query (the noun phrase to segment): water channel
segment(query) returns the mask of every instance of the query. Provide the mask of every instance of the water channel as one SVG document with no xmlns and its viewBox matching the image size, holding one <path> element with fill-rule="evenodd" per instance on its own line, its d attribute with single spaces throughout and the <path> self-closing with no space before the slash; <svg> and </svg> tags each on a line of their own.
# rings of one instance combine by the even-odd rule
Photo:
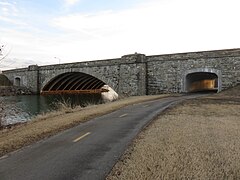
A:
<svg viewBox="0 0 240 180">
<path fill-rule="evenodd" d="M 49 112 L 58 110 L 62 104 L 69 106 L 73 108 L 76 106 L 82 106 L 82 107 L 86 106 L 90 104 L 98 104 L 102 102 L 101 95 L 99 94 L 82 94 L 80 95 L 51 95 L 45 96 L 37 95 L 15 96 L 8 96 L 0 97 L 0 118 L 2 125 L 6 125 L 24 122 L 31 120 L 34 117 L 40 114 L 43 114 Z"/>
</svg>

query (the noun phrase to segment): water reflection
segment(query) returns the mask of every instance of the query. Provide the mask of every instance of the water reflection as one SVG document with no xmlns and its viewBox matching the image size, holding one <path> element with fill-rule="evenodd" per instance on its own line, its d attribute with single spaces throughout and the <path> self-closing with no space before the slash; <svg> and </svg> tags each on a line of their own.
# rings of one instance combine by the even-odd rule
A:
<svg viewBox="0 0 240 180">
<path fill-rule="evenodd" d="M 65 105 L 69 106 L 73 108 L 76 106 L 84 106 L 84 107 L 90 104 L 98 104 L 102 102 L 101 95 L 99 94 L 84 94 L 80 95 L 52 95 L 42 96 L 38 95 L 22 96 L 20 96 L 0 97 L 0 106 L 1 104 L 0 113 L 0 117 L 2 121 L 2 125 L 6 125 L 29 121 L 31 119 L 36 115 L 56 110 L 61 106 L 59 105 Z"/>
</svg>

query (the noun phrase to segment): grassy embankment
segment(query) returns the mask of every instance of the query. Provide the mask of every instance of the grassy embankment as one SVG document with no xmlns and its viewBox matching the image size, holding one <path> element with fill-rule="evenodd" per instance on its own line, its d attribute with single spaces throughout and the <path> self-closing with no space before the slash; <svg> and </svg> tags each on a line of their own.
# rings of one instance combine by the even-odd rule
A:
<svg viewBox="0 0 240 180">
<path fill-rule="evenodd" d="M 144 96 L 138 97 L 140 96 L 131 97 L 123 99 L 110 103 L 103 104 L 81 108 L 80 107 L 73 109 L 65 108 L 60 111 L 56 112 L 49 113 L 45 115 L 40 115 L 30 122 L 21 125 L 15 126 L 9 129 L 4 129 L 0 130 L 0 157 L 12 151 L 16 150 L 45 138 L 46 138 L 66 129 L 73 127 L 79 124 L 96 117 L 109 113 L 118 109 L 125 106 L 146 101 L 162 98 L 168 95 L 157 95 L 155 96 Z"/>
<path fill-rule="evenodd" d="M 240 179 L 240 86 L 230 90 L 214 95 L 196 100 L 191 100 L 183 103 L 174 108 L 167 110 L 154 121 L 135 139 L 133 143 L 128 149 L 115 166 L 107 179 L 140 179 L 217 179 Z"/>
</svg>

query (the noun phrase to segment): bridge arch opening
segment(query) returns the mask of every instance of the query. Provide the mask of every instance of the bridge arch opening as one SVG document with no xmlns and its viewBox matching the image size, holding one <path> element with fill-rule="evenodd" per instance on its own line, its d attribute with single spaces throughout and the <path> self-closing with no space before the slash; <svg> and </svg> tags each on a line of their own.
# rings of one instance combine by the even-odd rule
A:
<svg viewBox="0 0 240 180">
<path fill-rule="evenodd" d="M 67 72 L 69 73 L 64 73 L 57 76 L 50 80 L 42 89 L 41 94 L 75 94 L 92 93 L 96 93 L 107 92 L 108 90 L 102 88 L 102 87 L 107 84 L 95 77 L 81 72 Z"/>
<path fill-rule="evenodd" d="M 219 90 L 219 78 L 217 74 L 212 72 L 191 72 L 193 73 L 188 73 L 185 78 L 185 91 L 188 92 L 218 92 Z"/>
<path fill-rule="evenodd" d="M 0 86 L 12 86 L 13 85 L 11 81 L 7 78 L 8 77 L 0 73 Z"/>
<path fill-rule="evenodd" d="M 16 77 L 14 80 L 14 85 L 16 86 L 20 86 L 21 84 L 21 78 L 20 77 Z"/>
</svg>

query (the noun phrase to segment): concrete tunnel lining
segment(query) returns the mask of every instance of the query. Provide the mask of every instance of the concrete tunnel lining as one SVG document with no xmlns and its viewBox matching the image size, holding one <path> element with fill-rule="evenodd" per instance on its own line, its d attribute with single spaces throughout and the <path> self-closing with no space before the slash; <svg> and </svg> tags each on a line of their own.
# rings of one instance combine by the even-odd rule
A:
<svg viewBox="0 0 240 180">
<path fill-rule="evenodd" d="M 221 71 L 215 69 L 205 68 L 197 68 L 199 69 L 195 69 L 189 70 L 184 73 L 182 85 L 182 91 L 187 93 L 188 92 L 195 91 L 195 92 L 203 90 L 215 90 L 215 88 L 217 92 L 220 92 L 222 88 L 222 78 Z M 207 86 L 201 85 L 196 88 L 194 90 L 191 88 L 194 84 L 196 87 L 196 83 L 206 83 L 211 83 L 214 87 L 213 89 L 209 88 L 210 89 L 206 89 Z M 213 82 L 210 82 L 211 81 Z"/>
</svg>

